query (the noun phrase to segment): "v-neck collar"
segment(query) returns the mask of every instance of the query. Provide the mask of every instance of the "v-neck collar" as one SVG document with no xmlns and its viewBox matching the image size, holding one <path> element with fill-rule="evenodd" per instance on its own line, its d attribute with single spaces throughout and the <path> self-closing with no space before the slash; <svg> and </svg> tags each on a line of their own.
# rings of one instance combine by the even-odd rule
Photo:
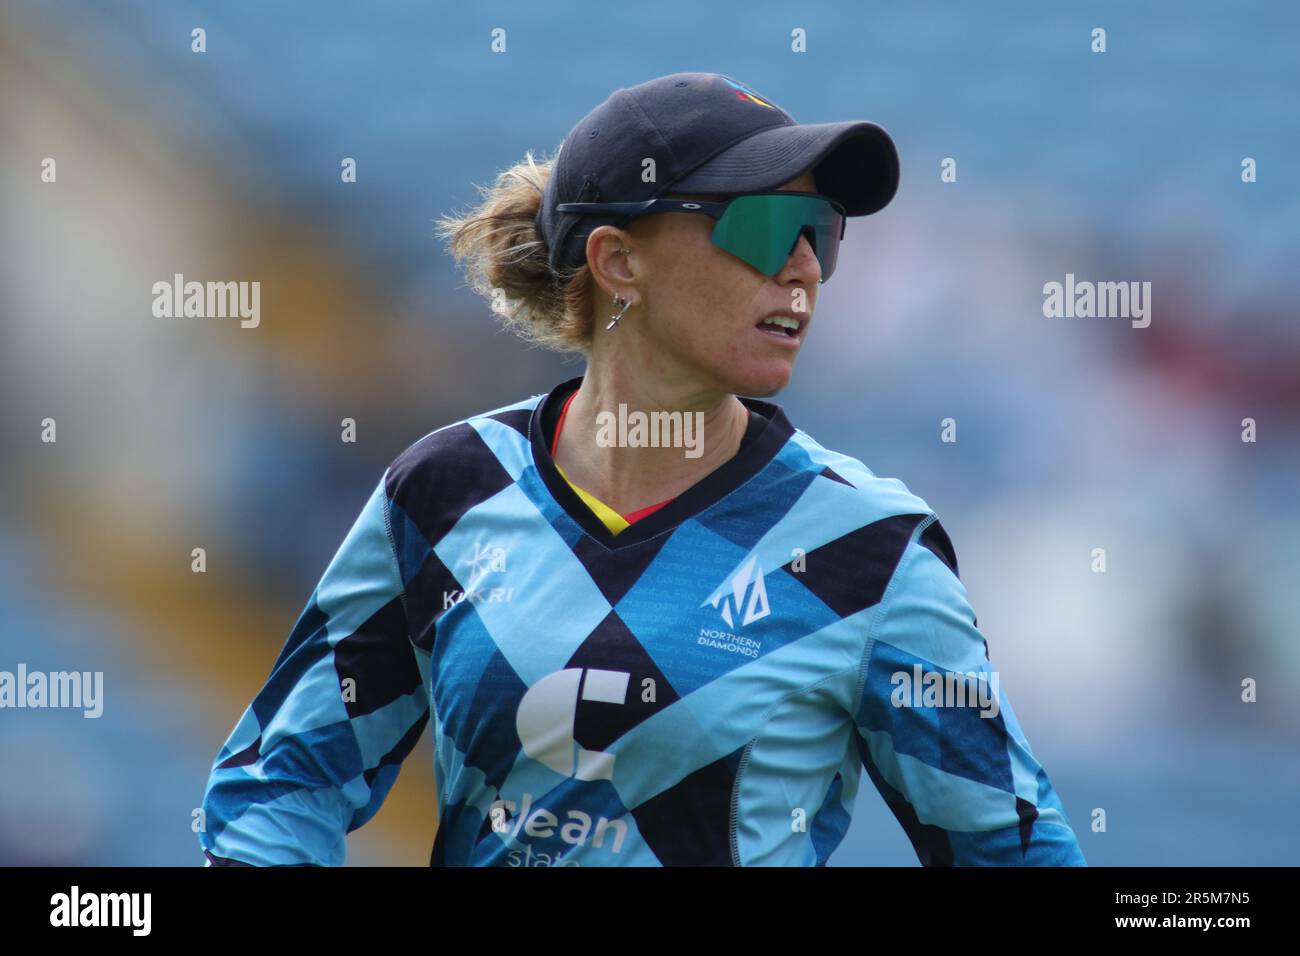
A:
<svg viewBox="0 0 1300 956">
<path fill-rule="evenodd" d="M 592 512 L 558 471 L 552 458 L 546 436 L 568 396 L 581 385 L 584 376 L 578 376 L 556 386 L 535 406 L 529 418 L 528 435 L 534 462 L 548 490 L 569 516 L 594 540 L 611 551 L 629 547 L 672 529 L 715 503 L 756 475 L 780 451 L 795 430 L 780 406 L 759 399 L 737 396 L 750 409 L 764 416 L 757 434 L 737 454 L 656 511 L 615 534 Z"/>
</svg>

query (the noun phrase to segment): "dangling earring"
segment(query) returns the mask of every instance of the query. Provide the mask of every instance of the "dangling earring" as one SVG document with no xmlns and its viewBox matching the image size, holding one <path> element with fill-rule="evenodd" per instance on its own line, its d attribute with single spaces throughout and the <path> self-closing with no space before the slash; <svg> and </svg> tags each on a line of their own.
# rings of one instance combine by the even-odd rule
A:
<svg viewBox="0 0 1300 956">
<path fill-rule="evenodd" d="M 630 300 L 626 300 L 616 294 L 614 301 L 616 305 L 621 305 L 622 307 L 619 313 L 611 317 L 612 321 L 605 327 L 607 331 L 613 329 L 621 319 L 630 305 Z M 628 254 L 631 250 L 624 249 L 620 249 L 618 254 Z"/>
<path fill-rule="evenodd" d="M 616 315 L 612 316 L 612 319 L 606 327 L 607 331 L 613 329 L 621 319 L 630 305 L 630 300 L 626 300 L 619 296 L 615 296 L 614 301 L 616 305 L 622 305 L 620 312 Z"/>
</svg>

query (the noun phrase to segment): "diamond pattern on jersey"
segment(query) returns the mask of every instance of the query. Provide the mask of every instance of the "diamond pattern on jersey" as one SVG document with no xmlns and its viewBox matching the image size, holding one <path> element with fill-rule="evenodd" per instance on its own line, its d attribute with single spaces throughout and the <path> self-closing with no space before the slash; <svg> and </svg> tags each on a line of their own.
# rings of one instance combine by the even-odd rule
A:
<svg viewBox="0 0 1300 956">
<path fill-rule="evenodd" d="M 435 647 L 432 664 L 434 706 L 442 721 L 442 730 L 459 752 L 467 756 L 465 762 L 482 773 L 489 785 L 500 787 L 520 756 L 520 743 L 515 726 L 515 714 L 528 688 L 500 650 L 495 647 L 471 606 L 461 604 L 447 614 L 457 616 L 458 639 L 454 644 L 439 642 Z"/>
<path fill-rule="evenodd" d="M 677 528 L 661 548 L 655 561 L 616 606 L 618 614 L 682 697 L 752 660 L 752 655 L 700 647 L 701 631 L 718 631 L 712 639 L 749 646 L 758 654 L 768 653 L 834 620 L 834 615 L 802 586 L 787 575 L 765 574 L 763 581 L 769 606 L 781 609 L 743 625 L 741 614 L 733 614 L 733 625 L 727 626 L 720 609 L 723 602 L 734 600 L 734 589 L 728 587 L 716 607 L 709 603 L 711 596 L 740 570 L 749 556 L 743 548 L 692 519 Z M 741 598 L 745 610 L 750 606 L 757 584 L 753 582 Z M 717 569 L 729 569 L 721 579 L 716 579 Z M 741 642 L 731 641 L 726 635 L 740 636 Z M 706 578 L 700 571 L 713 568 Z"/>
<path fill-rule="evenodd" d="M 674 785 L 631 810 L 642 835 L 664 866 L 733 866 L 730 843 L 731 825 L 731 796 L 744 747 L 742 747 L 687 775 Z"/>
<path fill-rule="evenodd" d="M 572 545 L 574 553 L 610 605 L 617 605 L 657 558 L 660 550 L 669 537 L 667 533 L 629 546 L 611 550 L 583 533 Z"/>
<path fill-rule="evenodd" d="M 872 648 L 858 724 L 865 729 L 890 733 L 895 753 L 913 757 L 948 774 L 963 777 L 1012 794 L 1016 791 L 1007 744 L 1008 736 L 1002 713 L 989 717 L 982 716 L 978 705 L 911 707 L 907 720 L 901 720 L 891 699 L 897 688 L 891 677 L 899 672 L 912 676 L 918 666 L 923 673 L 947 671 L 947 665 L 923 659 L 891 644 L 878 640 Z"/>
<path fill-rule="evenodd" d="M 792 570 L 793 561 L 783 566 L 838 617 L 846 617 L 879 603 L 915 528 L 927 516 L 920 514 L 904 514 L 885 518 L 838 537 L 808 552 L 805 557 L 806 570 L 797 573 Z M 852 574 L 845 574 L 845 568 L 858 569 Z"/>
<path fill-rule="evenodd" d="M 820 473 L 820 476 L 829 478 L 850 487 L 854 487 L 852 483 L 828 466 L 825 466 Z"/>
<path fill-rule="evenodd" d="M 823 863 L 844 835 L 863 765 L 928 865 L 959 862 L 1082 862 L 1063 811 L 1005 701 L 997 719 L 952 706 L 902 711 L 889 705 L 897 670 L 987 666 L 948 537 L 925 504 L 896 479 L 877 478 L 858 461 L 822 448 L 804 433 L 782 430 L 696 495 L 698 512 L 671 529 L 650 525 L 620 545 L 585 529 L 557 503 L 535 433 L 539 396 L 432 432 L 396 459 L 296 624 L 271 676 L 220 752 L 205 801 L 211 826 L 200 842 L 216 855 L 259 862 L 343 862 L 344 835 L 376 812 L 426 721 L 432 721 L 441 821 L 431 863 L 496 865 L 728 865 L 745 862 Z M 807 835 L 790 837 L 787 798 L 794 791 L 813 818 Z M 339 699 L 343 679 L 356 680 L 357 699 Z M 493 805 L 509 810 L 502 833 L 493 827 Z M 291 846 L 282 837 L 290 821 L 305 821 Z"/>
<path fill-rule="evenodd" d="M 785 460 L 794 457 L 806 460 L 806 455 L 796 446 L 787 443 L 781 453 L 770 461 L 759 474 L 695 517 L 695 521 L 731 542 L 745 552 L 751 551 L 765 534 L 793 508 L 806 489 L 818 477 L 813 472 L 797 469 L 798 462 Z"/>
<path fill-rule="evenodd" d="M 391 502 L 401 509 L 428 542 L 436 542 L 470 510 L 515 482 L 474 427 L 468 423 L 460 423 L 432 433 L 403 453 L 391 466 L 386 483 L 386 493 Z"/>
<path fill-rule="evenodd" d="M 576 710 L 574 737 L 583 748 L 603 751 L 635 726 L 680 699 L 677 691 L 615 611 L 611 611 L 567 662 L 566 667 L 584 669 L 584 680 L 590 679 L 585 670 L 594 668 L 628 674 L 626 693 L 618 703 L 587 700 Z"/>
<path fill-rule="evenodd" d="M 952 542 L 936 518 L 922 533 L 919 539 L 919 543 L 933 552 L 952 571 L 954 575 L 958 575 L 957 560 Z"/>
</svg>

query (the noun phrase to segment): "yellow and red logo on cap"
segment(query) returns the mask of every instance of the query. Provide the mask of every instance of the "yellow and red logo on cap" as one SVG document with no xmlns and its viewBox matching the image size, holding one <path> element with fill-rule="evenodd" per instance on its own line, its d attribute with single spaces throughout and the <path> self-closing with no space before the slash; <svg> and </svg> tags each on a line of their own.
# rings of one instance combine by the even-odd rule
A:
<svg viewBox="0 0 1300 956">
<path fill-rule="evenodd" d="M 724 77 L 721 78 L 734 89 L 738 99 L 750 101 L 767 108 L 775 108 L 773 104 L 769 103 L 760 97 L 753 91 L 743 85 Z"/>
</svg>

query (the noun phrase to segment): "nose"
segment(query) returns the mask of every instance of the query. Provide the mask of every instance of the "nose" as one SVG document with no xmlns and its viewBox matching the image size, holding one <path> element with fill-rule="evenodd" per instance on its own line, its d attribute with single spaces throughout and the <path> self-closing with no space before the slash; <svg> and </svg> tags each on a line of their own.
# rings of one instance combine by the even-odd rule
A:
<svg viewBox="0 0 1300 956">
<path fill-rule="evenodd" d="M 778 278 L 784 281 L 794 278 L 799 281 L 814 284 L 821 283 L 821 267 L 810 239 L 811 228 L 801 231 L 795 242 L 790 255 Z"/>
</svg>

